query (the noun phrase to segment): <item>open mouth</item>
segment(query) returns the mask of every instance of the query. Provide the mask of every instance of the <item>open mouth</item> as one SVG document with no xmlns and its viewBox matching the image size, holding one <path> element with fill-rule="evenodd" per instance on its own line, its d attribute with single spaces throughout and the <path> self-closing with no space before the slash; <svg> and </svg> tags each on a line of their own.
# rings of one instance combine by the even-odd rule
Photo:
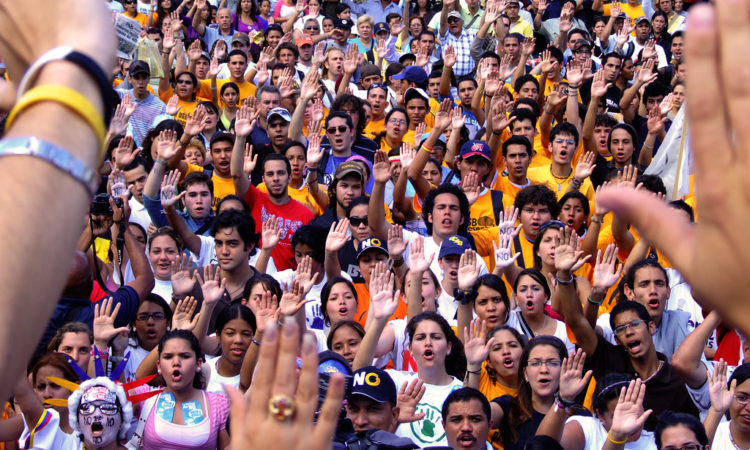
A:
<svg viewBox="0 0 750 450">
<path fill-rule="evenodd" d="M 639 340 L 630 341 L 627 345 L 628 350 L 633 354 L 636 354 L 640 352 L 641 348 L 641 341 Z"/>
<path fill-rule="evenodd" d="M 339 311 L 338 311 L 341 316 L 346 316 L 348 312 L 348 308 L 340 308 Z"/>
<path fill-rule="evenodd" d="M 566 150 L 561 150 L 559 154 L 560 158 L 565 159 L 567 157 L 568 153 L 568 151 Z"/>
<path fill-rule="evenodd" d="M 660 303 L 658 299 L 653 298 L 648 301 L 648 305 L 649 307 L 654 309 L 658 308 Z"/>
<path fill-rule="evenodd" d="M 570 218 L 572 219 L 565 220 L 567 221 L 565 222 L 567 226 L 572 227 L 574 226 L 574 219 Z M 551 256 L 554 258 L 554 255 Z"/>
<path fill-rule="evenodd" d="M 463 433 L 457 437 L 457 443 L 463 447 L 469 447 L 473 445 L 476 441 L 475 437 L 469 433 Z"/>
<path fill-rule="evenodd" d="M 551 379 L 547 378 L 541 378 L 538 380 L 538 384 L 542 387 L 548 387 L 551 383 Z"/>
<path fill-rule="evenodd" d="M 534 310 L 535 306 L 533 301 L 532 300 L 528 300 L 525 305 L 527 310 Z"/>
<path fill-rule="evenodd" d="M 174 370 L 172 373 L 172 378 L 174 382 L 180 382 L 182 378 L 182 373 L 178 370 Z"/>
<path fill-rule="evenodd" d="M 146 336 L 149 340 L 156 339 L 157 335 L 158 335 L 155 329 L 150 329 L 146 331 Z"/>
<path fill-rule="evenodd" d="M 486 317 L 486 321 L 489 323 L 494 323 L 498 322 L 499 319 L 498 316 L 494 315 L 489 315 Z"/>
<path fill-rule="evenodd" d="M 508 357 L 507 357 L 503 359 L 503 366 L 508 369 L 512 369 L 513 368 L 515 364 L 512 358 Z"/>
<path fill-rule="evenodd" d="M 104 428 L 103 424 L 100 422 L 93 422 L 91 425 L 92 436 L 97 437 L 101 436 L 103 434 Z"/>
<path fill-rule="evenodd" d="M 428 360 L 432 360 L 434 357 L 434 353 L 432 350 L 428 349 L 424 351 L 424 358 Z"/>
</svg>

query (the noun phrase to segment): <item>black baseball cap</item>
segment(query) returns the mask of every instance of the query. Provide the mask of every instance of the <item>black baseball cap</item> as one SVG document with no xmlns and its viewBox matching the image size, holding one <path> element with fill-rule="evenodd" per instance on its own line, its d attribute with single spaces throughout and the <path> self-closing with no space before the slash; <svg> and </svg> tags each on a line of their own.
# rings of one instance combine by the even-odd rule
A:
<svg viewBox="0 0 750 450">
<path fill-rule="evenodd" d="M 130 76 L 134 76 L 140 74 L 145 74 L 150 76 L 150 69 L 149 65 L 145 62 L 140 60 L 137 60 L 132 62 L 129 68 L 128 72 Z"/>
<path fill-rule="evenodd" d="M 379 403 L 389 402 L 391 406 L 396 406 L 397 402 L 397 392 L 395 384 L 393 380 L 388 373 L 373 366 L 368 366 L 355 371 L 352 378 L 352 388 L 350 397 L 357 395 L 366 397 Z"/>
</svg>

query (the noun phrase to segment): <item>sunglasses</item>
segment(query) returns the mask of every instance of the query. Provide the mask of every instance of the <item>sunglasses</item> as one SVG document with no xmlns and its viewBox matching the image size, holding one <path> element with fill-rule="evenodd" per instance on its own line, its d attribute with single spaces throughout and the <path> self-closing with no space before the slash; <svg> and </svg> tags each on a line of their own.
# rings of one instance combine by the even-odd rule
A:
<svg viewBox="0 0 750 450">
<path fill-rule="evenodd" d="M 340 125 L 342 126 L 327 128 L 327 133 L 332 135 L 336 133 L 337 130 L 340 133 L 345 133 L 349 131 L 349 128 L 346 126 Z"/>
<path fill-rule="evenodd" d="M 450 24 L 459 22 L 461 19 L 455 17 L 451 17 L 447 19 L 447 23 Z"/>
<path fill-rule="evenodd" d="M 355 227 L 355 228 L 360 226 L 361 225 L 362 225 L 369 226 L 368 217 L 350 217 L 349 219 L 351 226 Z"/>
<path fill-rule="evenodd" d="M 181 80 L 177 80 L 176 84 L 188 84 L 192 85 L 193 84 L 191 79 L 179 79 Z"/>
<path fill-rule="evenodd" d="M 164 313 L 160 312 L 150 314 L 148 313 L 141 313 L 137 315 L 137 321 L 146 321 L 150 319 L 148 318 L 152 318 L 156 321 L 164 320 L 166 318 Z"/>
<path fill-rule="evenodd" d="M 373 89 L 376 88 L 378 88 L 387 91 L 387 89 L 388 89 L 386 85 L 381 83 L 372 83 L 368 88 L 368 92 Z"/>
</svg>

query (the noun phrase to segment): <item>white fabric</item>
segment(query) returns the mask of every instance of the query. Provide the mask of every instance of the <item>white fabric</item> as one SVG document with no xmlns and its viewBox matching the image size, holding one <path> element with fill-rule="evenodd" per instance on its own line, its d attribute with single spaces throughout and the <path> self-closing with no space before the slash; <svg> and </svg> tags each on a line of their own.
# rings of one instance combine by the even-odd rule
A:
<svg viewBox="0 0 750 450">
<path fill-rule="evenodd" d="M 211 392 L 225 394 L 224 385 L 227 385 L 235 388 L 239 388 L 240 380 L 240 374 L 232 377 L 225 377 L 219 374 L 217 366 L 220 356 L 217 357 L 208 357 L 204 366 L 204 369 L 207 365 L 209 367 L 208 380 L 206 388 L 206 392 Z"/>
<path fill-rule="evenodd" d="M 440 245 L 436 243 L 432 236 L 424 237 L 424 252 L 425 256 L 434 255 L 430 268 L 440 281 L 444 278 L 444 274 L 439 265 L 438 261 L 438 257 L 440 249 Z M 420 234 L 406 230 L 403 230 L 403 237 L 407 244 L 407 248 L 404 252 L 404 258 L 408 266 L 409 246 L 412 242 Z M 483 258 L 478 258 L 478 262 L 480 266 L 480 271 L 479 276 L 480 276 L 490 273 Z"/>
<path fill-rule="evenodd" d="M 395 319 L 388 322 L 388 326 L 393 327 L 394 339 L 394 344 L 391 350 L 377 359 L 374 364 L 376 367 L 383 368 L 389 361 L 393 361 L 393 367 L 403 372 L 413 373 L 417 368 L 407 363 L 407 358 L 403 358 L 405 354 L 409 354 L 409 344 L 406 335 L 406 329 L 407 321 L 404 319 Z"/>
<path fill-rule="evenodd" d="M 147 233 L 151 222 L 150 216 L 144 205 L 136 200 L 135 197 L 131 197 L 128 202 L 131 210 L 129 222 L 133 222 L 139 224 Z"/>
<path fill-rule="evenodd" d="M 125 367 L 124 374 L 126 382 L 134 381 L 136 378 L 136 372 L 140 364 L 150 352 L 144 349 L 140 345 L 136 345 L 136 340 L 131 339 L 125 353 L 130 352 L 130 355 Z"/>
<path fill-rule="evenodd" d="M 566 423 L 575 422 L 579 423 L 583 431 L 585 438 L 585 443 L 584 448 L 589 449 L 602 449 L 607 440 L 607 431 L 599 420 L 593 417 L 579 416 L 573 416 L 568 419 Z M 656 448 L 653 432 L 642 430 L 640 438 L 636 441 L 632 442 L 627 442 L 624 447 L 627 450 L 656 450 Z"/>
<path fill-rule="evenodd" d="M 411 423 L 400 424 L 396 431 L 397 435 L 409 438 L 420 447 L 443 446 L 448 446 L 446 435 L 442 423 L 442 416 L 441 412 L 443 403 L 450 393 L 463 387 L 463 383 L 453 376 L 451 383 L 443 386 L 424 383 L 425 392 L 416 409 L 415 413 L 426 413 L 425 417 L 421 420 Z M 385 371 L 390 375 L 398 390 L 405 383 L 419 377 L 416 373 L 407 373 L 391 369 Z"/>
<path fill-rule="evenodd" d="M 169 304 L 171 301 L 173 290 L 172 286 L 171 281 L 160 280 L 155 278 L 155 285 L 153 289 L 152 288 L 152 293 L 160 296 Z"/>
<path fill-rule="evenodd" d="M 67 434 L 60 429 L 60 420 L 59 413 L 53 408 L 46 408 L 51 415 L 49 422 L 43 427 L 34 433 L 33 444 L 33 449 L 79 450 L 83 450 L 83 442 L 78 437 L 73 434 Z M 24 448 L 25 442 L 29 436 L 30 432 L 28 425 L 25 421 L 25 417 L 21 415 L 24 421 L 24 429 L 18 442 L 20 448 Z"/>
<path fill-rule="evenodd" d="M 724 421 L 720 423 L 717 429 L 713 440 L 711 444 L 711 448 L 725 450 L 734 449 L 741 450 L 732 441 L 728 421 Z"/>
</svg>

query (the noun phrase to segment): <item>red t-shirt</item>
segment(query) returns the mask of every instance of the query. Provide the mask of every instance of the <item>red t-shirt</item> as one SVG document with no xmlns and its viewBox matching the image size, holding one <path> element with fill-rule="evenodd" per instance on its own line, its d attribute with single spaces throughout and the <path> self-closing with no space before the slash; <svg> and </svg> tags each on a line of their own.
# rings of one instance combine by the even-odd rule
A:
<svg viewBox="0 0 750 450">
<path fill-rule="evenodd" d="M 256 233 L 261 233 L 263 222 L 273 215 L 284 220 L 281 226 L 282 230 L 279 242 L 274 249 L 271 255 L 277 270 L 295 269 L 296 265 L 291 240 L 295 232 L 302 226 L 309 223 L 314 217 L 312 212 L 301 203 L 293 199 L 284 205 L 276 205 L 269 199 L 268 194 L 261 192 L 251 184 L 244 198 L 251 209 L 251 213 L 256 225 Z"/>
</svg>

